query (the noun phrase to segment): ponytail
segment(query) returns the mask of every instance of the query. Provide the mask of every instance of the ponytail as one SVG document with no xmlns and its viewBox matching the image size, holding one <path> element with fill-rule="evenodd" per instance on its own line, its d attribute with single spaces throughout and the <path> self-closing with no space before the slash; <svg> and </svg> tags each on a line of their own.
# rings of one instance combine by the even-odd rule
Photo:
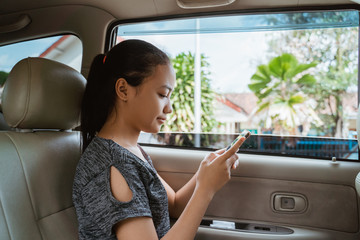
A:
<svg viewBox="0 0 360 240">
<path fill-rule="evenodd" d="M 128 84 L 134 87 L 138 86 L 143 82 L 144 78 L 151 76 L 155 70 L 156 65 L 165 65 L 170 63 L 168 56 L 163 52 L 151 44 L 141 40 L 125 40 L 112 48 L 106 55 L 102 54 L 97 55 L 92 62 L 82 103 L 81 116 L 82 146 L 83 144 L 83 152 L 91 141 L 100 130 L 106 121 L 109 114 L 114 107 L 116 95 L 115 88 L 116 81 L 120 78 L 124 78 Z"/>
<path fill-rule="evenodd" d="M 87 85 L 85 90 L 82 102 L 81 113 L 81 129 L 82 133 L 83 149 L 85 149 L 105 122 L 108 114 L 108 110 L 106 106 L 109 101 L 109 94 L 104 94 L 104 88 L 102 79 L 104 79 L 106 72 L 104 67 L 103 60 L 106 55 L 102 54 L 98 54 L 94 59 L 91 65 L 90 71 L 88 77 Z"/>
</svg>

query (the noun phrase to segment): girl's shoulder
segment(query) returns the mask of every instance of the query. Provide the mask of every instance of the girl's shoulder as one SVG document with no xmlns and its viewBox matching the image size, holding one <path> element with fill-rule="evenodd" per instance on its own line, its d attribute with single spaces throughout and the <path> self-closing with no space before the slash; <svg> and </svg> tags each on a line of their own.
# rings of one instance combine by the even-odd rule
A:
<svg viewBox="0 0 360 240">
<path fill-rule="evenodd" d="M 131 152 L 127 149 L 118 144 L 112 140 L 103 138 L 96 136 L 90 144 L 84 153 L 84 157 L 89 157 L 93 159 L 97 162 L 101 159 L 105 160 L 109 164 L 113 165 L 114 164 L 129 164 L 133 165 L 137 167 L 146 167 L 144 168 L 153 167 L 152 163 L 150 158 L 140 146 L 141 151 L 144 156 L 147 160 L 147 163 Z"/>
<path fill-rule="evenodd" d="M 79 163 L 81 165 L 85 164 L 88 167 L 92 168 L 97 166 L 108 165 L 112 160 L 112 153 L 111 146 L 106 141 L 106 139 L 102 139 L 95 136 L 82 154 Z"/>
<path fill-rule="evenodd" d="M 76 170 L 75 179 L 84 186 L 88 184 L 88 182 L 100 175 L 103 174 L 109 170 L 112 165 L 124 171 L 135 174 L 140 173 L 148 173 L 152 172 L 150 165 L 146 165 L 144 161 L 137 159 L 137 157 L 126 149 L 109 139 L 106 139 L 96 136 L 90 143 L 82 154 Z"/>
</svg>

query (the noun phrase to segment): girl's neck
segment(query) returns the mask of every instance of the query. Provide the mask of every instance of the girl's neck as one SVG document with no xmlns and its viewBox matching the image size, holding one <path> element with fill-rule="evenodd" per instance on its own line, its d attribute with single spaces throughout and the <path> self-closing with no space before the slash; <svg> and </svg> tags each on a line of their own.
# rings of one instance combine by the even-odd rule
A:
<svg viewBox="0 0 360 240">
<path fill-rule="evenodd" d="M 146 160 L 138 146 L 137 143 L 140 132 L 138 131 L 130 131 L 129 128 L 123 128 L 119 127 L 109 126 L 106 123 L 97 135 L 99 135 L 98 136 L 106 139 L 110 139 L 112 140 L 121 146 L 125 148 L 141 159 L 146 162 Z"/>
<path fill-rule="evenodd" d="M 138 137 L 134 138 L 127 137 L 124 135 L 118 136 L 115 134 L 102 131 L 101 131 L 96 135 L 102 138 L 109 139 L 113 140 L 115 142 L 121 146 L 125 148 L 129 149 L 137 147 L 137 143 Z"/>
<path fill-rule="evenodd" d="M 101 129 L 97 135 L 103 138 L 110 139 L 117 143 L 123 147 L 128 148 L 132 148 L 137 147 L 138 137 L 139 139 L 140 132 L 124 124 L 121 124 L 121 122 L 117 122 L 107 121 Z"/>
</svg>

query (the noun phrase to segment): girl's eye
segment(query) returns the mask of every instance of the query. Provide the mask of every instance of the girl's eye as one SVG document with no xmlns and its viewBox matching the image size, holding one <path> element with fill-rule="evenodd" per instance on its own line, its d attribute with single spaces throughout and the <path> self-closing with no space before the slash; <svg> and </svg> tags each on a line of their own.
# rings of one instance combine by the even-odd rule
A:
<svg viewBox="0 0 360 240">
<path fill-rule="evenodd" d="M 166 98 L 167 96 L 159 93 L 159 96 L 162 98 Z"/>
</svg>

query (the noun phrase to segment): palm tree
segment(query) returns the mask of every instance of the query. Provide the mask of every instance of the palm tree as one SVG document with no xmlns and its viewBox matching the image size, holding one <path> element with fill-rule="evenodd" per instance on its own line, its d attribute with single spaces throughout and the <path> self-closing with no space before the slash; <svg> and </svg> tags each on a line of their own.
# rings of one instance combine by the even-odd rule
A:
<svg viewBox="0 0 360 240">
<path fill-rule="evenodd" d="M 307 96 L 303 90 L 310 87 L 315 87 L 316 80 L 310 73 L 304 74 L 305 71 L 318 65 L 314 62 L 307 64 L 302 64 L 298 62 L 294 55 L 286 53 L 271 59 L 268 65 L 261 65 L 257 67 L 257 71 L 251 78 L 251 82 L 248 86 L 251 91 L 253 91 L 258 98 L 258 106 L 255 113 L 262 122 L 265 128 L 273 128 L 275 133 L 297 135 L 297 127 L 302 124 L 305 129 L 303 134 L 307 132 L 305 128 L 309 129 L 310 123 L 314 123 L 316 125 L 321 124 L 321 121 L 313 109 L 315 105 L 314 101 Z"/>
</svg>

